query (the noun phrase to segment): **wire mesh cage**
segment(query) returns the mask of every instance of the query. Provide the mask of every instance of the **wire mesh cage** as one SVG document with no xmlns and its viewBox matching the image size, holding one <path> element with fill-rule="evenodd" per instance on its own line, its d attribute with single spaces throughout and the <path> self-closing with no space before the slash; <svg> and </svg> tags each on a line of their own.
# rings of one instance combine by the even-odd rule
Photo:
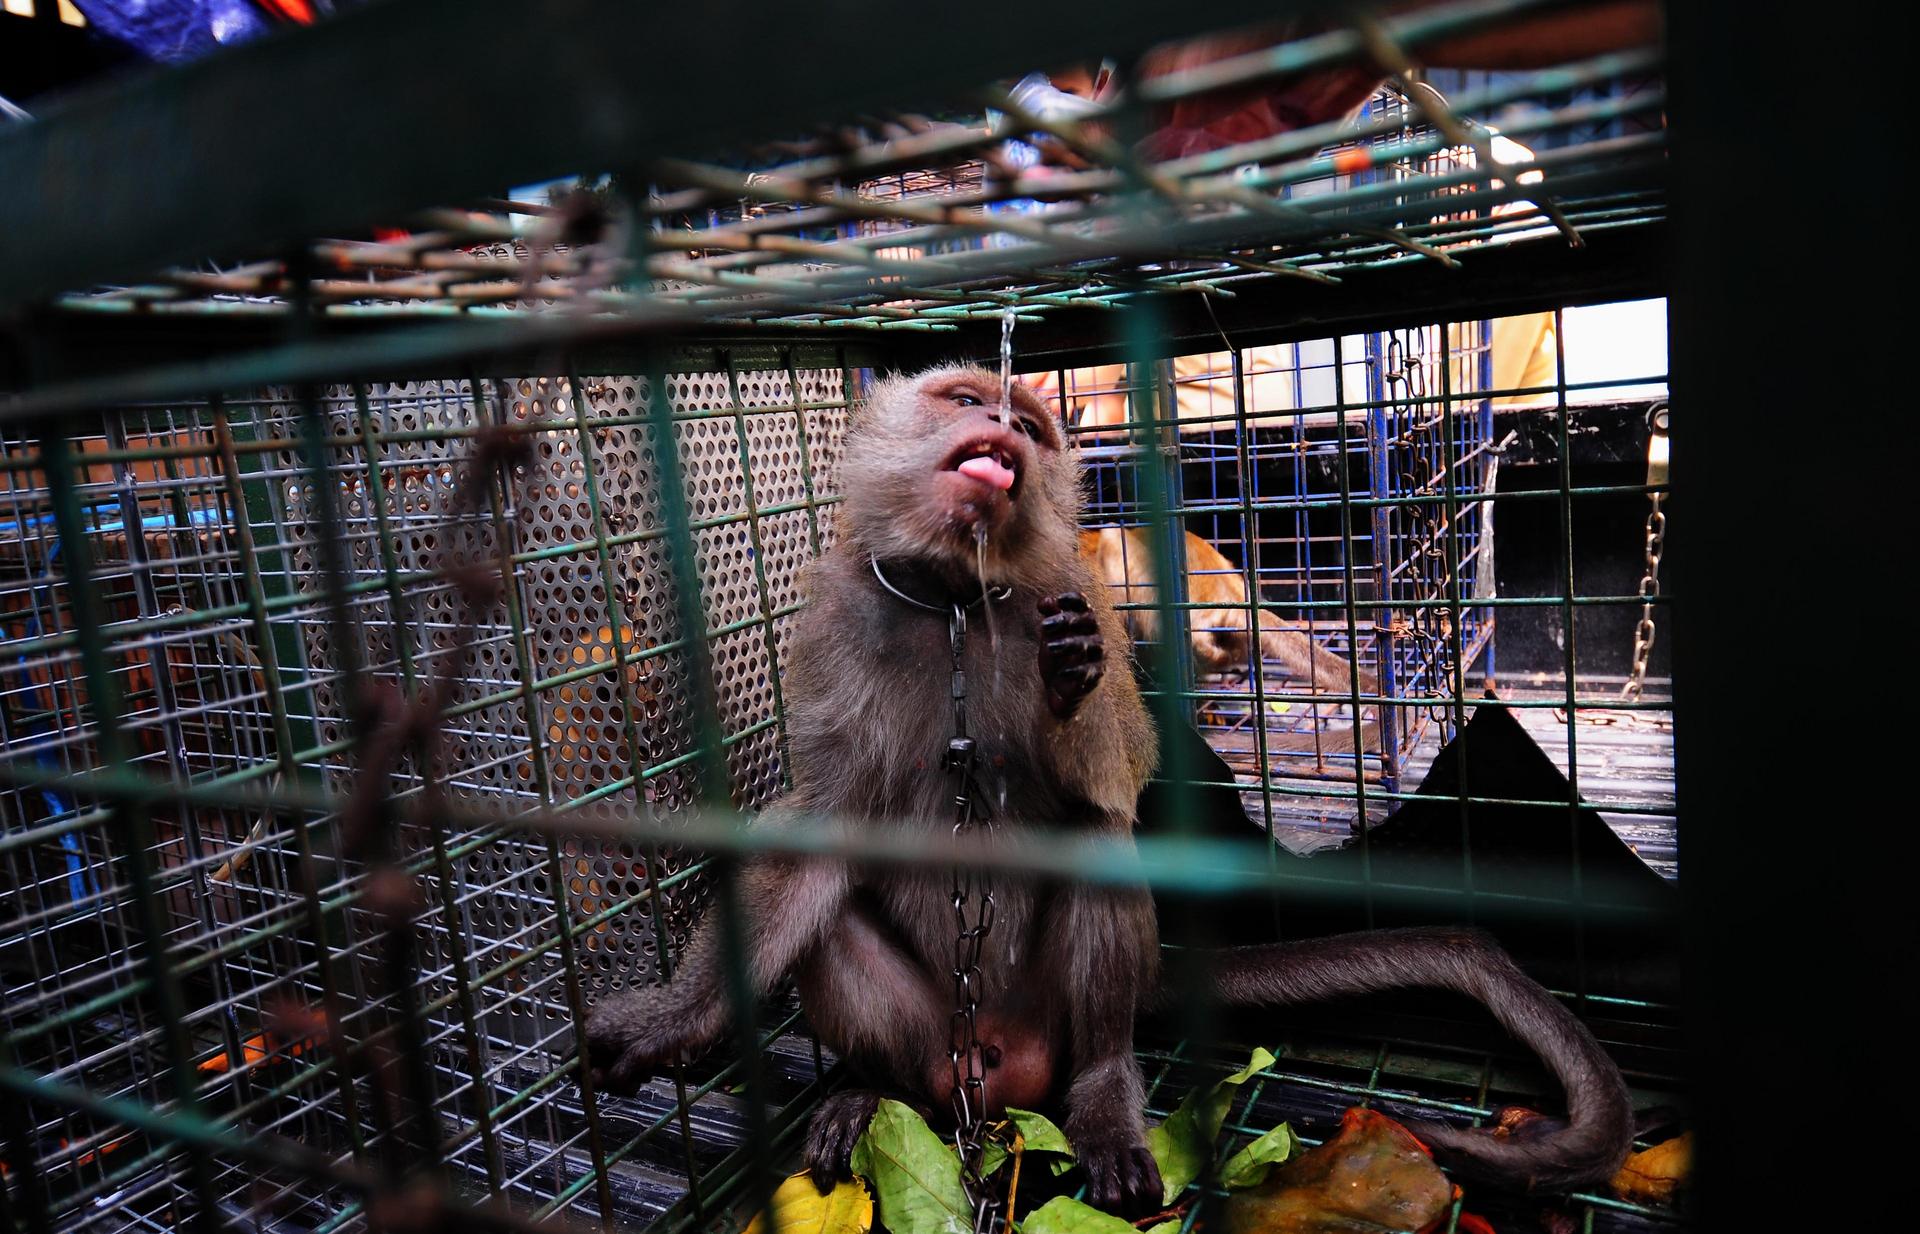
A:
<svg viewBox="0 0 1920 1234">
<path fill-rule="evenodd" d="M 1310 661 L 1287 672 L 1246 635 L 1247 580 L 1274 612 L 1344 659 L 1351 638 L 1367 695 L 1396 700 L 1443 698 L 1451 691 L 1456 650 L 1469 670 L 1487 653 L 1483 676 L 1491 675 L 1492 613 L 1462 604 L 1491 594 L 1491 526 L 1482 501 L 1495 479 L 1491 400 L 1474 396 L 1491 380 L 1488 322 L 1468 322 L 1441 330 L 1425 327 L 1179 358 L 1161 366 L 1167 401 L 1175 407 L 1180 460 L 1173 510 L 1199 541 L 1180 537 L 1176 568 L 1186 576 L 1194 670 L 1208 687 L 1197 716 L 1211 742 L 1250 776 L 1272 770 L 1297 778 L 1351 778 L 1356 757 L 1366 777 L 1394 791 L 1433 719 L 1449 724 L 1445 709 L 1398 707 L 1362 711 L 1361 742 L 1353 741 L 1352 714 L 1292 695 L 1349 692 L 1331 661 Z M 1145 527 L 1131 447 L 1106 443 L 1126 434 L 1127 374 L 1117 367 L 1043 375 L 1083 437 L 1094 496 L 1089 507 L 1095 527 Z M 1137 536 L 1114 540 L 1124 564 L 1110 573 L 1124 603 L 1143 610 L 1153 603 L 1150 554 Z M 1362 503 L 1358 521 L 1343 522 L 1342 495 Z M 1457 649 L 1449 625 L 1457 610 L 1463 628 Z M 1449 492 L 1455 509 L 1421 500 Z M 1348 594 L 1358 619 L 1348 630 Z"/>
<path fill-rule="evenodd" d="M 327 222 L 289 214 L 281 248 L 208 238 L 173 218 L 165 245 L 76 265 L 51 252 L 0 277 L 7 303 L 52 295 L 16 332 L 25 361 L 1 371 L 0 650 L 0 1078 L 6 1089 L 2 1226 L 32 1230 L 443 1228 L 400 1210 L 424 1178 L 444 1225 L 739 1229 L 844 1071 L 787 994 L 741 1012 L 753 1040 L 617 1098 L 582 1083 L 578 1025 L 602 995 L 670 980 L 693 927 L 758 841 L 730 824 L 776 800 L 791 779 L 783 667 L 805 604 L 804 569 L 836 544 L 842 441 L 874 374 L 962 356 L 1019 371 L 1066 423 L 1088 479 L 1081 543 L 1127 612 L 1147 693 L 1222 757 L 1244 828 L 1296 849 L 1384 846 L 1405 806 L 1516 804 L 1435 777 L 1479 710 L 1520 716 L 1546 747 L 1547 787 L 1516 791 L 1578 836 L 1591 809 L 1613 833 L 1671 843 L 1671 754 L 1642 727 L 1672 707 L 1642 662 L 1629 698 L 1567 656 L 1533 693 L 1497 687 L 1494 632 L 1547 610 L 1658 613 L 1657 553 L 1640 592 L 1589 583 L 1567 534 L 1548 553 L 1558 589 L 1518 598 L 1496 570 L 1495 529 L 1548 506 L 1570 527 L 1585 502 L 1657 498 L 1666 481 L 1575 485 L 1580 383 L 1563 362 L 1505 377 L 1499 317 L 1659 287 L 1648 258 L 1664 219 L 1660 55 L 1618 50 L 1439 93 L 1397 64 L 1395 48 L 1525 15 L 1533 4 L 1437 5 L 1387 23 L 1334 24 L 1163 78 L 1084 121 L 1044 117 L 998 89 L 956 121 L 819 101 L 823 135 L 761 111 L 623 161 L 610 138 L 567 154 L 570 192 L 492 197 L 501 175 L 445 189 L 467 209 L 393 210 L 337 181 Z M 1286 1018 L 1219 1142 L 1228 1152 L 1286 1117 L 1310 1144 L 1329 1137 L 1347 1105 L 1468 1122 L 1554 1098 L 1550 1081 L 1482 1025 L 1418 1005 Z M 1621 1061 L 1640 1107 L 1683 1101 L 1673 1008 L 1590 964 L 1617 909 L 1572 857 L 1574 891 L 1506 897 L 1498 870 L 1415 891 L 1451 921 L 1526 900 L 1564 925 L 1553 985 Z M 1353 111 L 1175 155 L 1131 139 L 1152 111 L 1336 68 L 1360 81 Z M 1142 1036 L 1151 1118 L 1245 1059 L 1213 1041 Z M 1676 1209 L 1595 1191 L 1564 1199 L 1553 1217 L 1600 1231 L 1679 1227 Z M 1552 484 L 1510 490 L 1503 415 L 1530 415 Z M 1409 889 L 1377 870 L 1330 894 L 1377 925 Z M 403 46 L 408 5 L 314 32 Z M 937 82 L 887 81 L 897 107 L 974 102 L 940 71 Z M 301 48 L 290 38 L 221 64 L 233 89 Z M 0 169 L 46 159 L 38 131 L 0 144 Z M 1504 1232 L 1540 1218 L 1532 1200 L 1489 1197 Z M 1626 788 L 1604 775 L 1610 756 L 1654 767 Z M 199 245 L 222 263 L 166 264 Z"/>
<path fill-rule="evenodd" d="M 684 672 L 661 593 L 663 539 L 644 377 L 555 377 L 347 384 L 319 391 L 314 404 L 323 465 L 307 466 L 300 409 L 285 389 L 203 404 L 105 413 L 101 435 L 83 439 L 76 495 L 106 609 L 129 759 L 186 786 L 303 780 L 350 792 L 360 768 L 343 757 L 373 695 L 442 681 L 448 721 L 429 770 L 413 752 L 390 770 L 394 800 L 622 801 L 665 817 L 690 802 Z M 634 842 L 542 844 L 495 828 L 439 832 L 411 823 L 398 838 L 434 903 L 420 918 L 419 975 L 405 1009 L 435 1065 L 450 1137 L 445 1160 L 490 1185 L 552 1200 L 581 1167 L 578 1099 L 570 1122 L 551 1094 L 580 1001 L 660 975 L 660 948 L 680 945 L 705 902 L 699 864 L 683 851 Z M 327 829 L 251 811 L 193 809 L 154 817 L 153 882 L 164 936 L 183 953 L 184 1039 L 206 1101 L 232 1101 L 250 1124 L 347 1150 L 375 1133 L 326 1075 L 301 1067 L 302 1037 L 276 1025 L 279 1007 L 351 991 L 350 1030 L 378 1034 L 386 1006 L 367 940 L 379 931 L 357 904 L 365 871 L 331 853 Z M 787 352 L 782 367 L 679 372 L 667 380 L 680 456 L 688 470 L 714 670 L 725 691 L 727 762 L 741 808 L 760 805 L 780 788 L 779 652 L 798 606 L 797 570 L 833 538 L 831 477 L 849 400 L 845 368 L 795 367 Z M 12 820 L 37 841 L 10 847 L 8 881 L 20 910 L 6 939 L 7 1025 L 23 1063 L 76 1051 L 90 1086 L 121 1097 L 166 1069 L 149 1015 L 112 1006 L 145 921 L 109 820 L 60 788 L 10 792 Z M 71 651 L 40 650 L 72 631 L 69 586 L 38 450 L 11 442 L 11 504 L 19 523 L 6 720 L 11 749 L 46 766 L 79 769 L 100 760 L 100 713 Z M 35 1128 L 61 1145 L 44 1176 L 65 1209 L 107 1196 L 137 1214 L 153 1179 L 113 1168 L 150 1154 L 65 1119 Z M 526 441 L 513 508 L 462 504 L 465 445 L 503 421 Z M 507 550 L 514 595 L 471 620 L 445 572 L 446 553 L 469 547 L 486 561 Z M 630 1178 L 621 1196 L 630 1214 L 662 1209 L 675 1194 Z M 307 935 L 308 889 L 339 916 L 321 937 Z M 69 1000 L 96 997 L 105 1016 L 71 1021 Z M 163 1222 L 173 1199 L 161 1185 L 146 1218 Z M 239 1211 L 255 1203 L 246 1189 L 219 1198 Z M 300 1216 L 276 1199 L 284 1229 Z"/>
</svg>

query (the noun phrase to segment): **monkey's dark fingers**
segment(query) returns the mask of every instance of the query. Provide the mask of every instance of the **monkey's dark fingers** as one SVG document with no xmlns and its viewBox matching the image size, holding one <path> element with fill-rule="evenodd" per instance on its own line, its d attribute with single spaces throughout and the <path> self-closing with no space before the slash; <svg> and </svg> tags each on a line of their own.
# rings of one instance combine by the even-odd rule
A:
<svg viewBox="0 0 1920 1234">
<path fill-rule="evenodd" d="M 809 1175 L 822 1196 L 831 1191 L 836 1183 L 851 1179 L 850 1158 L 854 1147 L 871 1120 L 880 1099 L 880 1094 L 869 1090 L 850 1090 L 832 1095 L 824 1101 L 809 1124 L 804 1156 Z"/>
<path fill-rule="evenodd" d="M 1049 671 L 1056 671 L 1067 667 L 1104 660 L 1104 643 L 1097 635 L 1065 638 L 1047 643 L 1045 649 L 1046 665 Z"/>
<path fill-rule="evenodd" d="M 641 1044 L 627 1049 L 605 1074 L 604 1090 L 623 1095 L 633 1095 L 641 1085 L 650 1080 L 671 1058 L 671 1051 L 664 1056 L 656 1049 Z"/>
<path fill-rule="evenodd" d="M 1041 631 L 1044 640 L 1053 641 L 1063 637 L 1080 636 L 1098 636 L 1098 621 L 1088 612 L 1063 612 L 1042 618 Z"/>
<path fill-rule="evenodd" d="M 1154 1211 L 1162 1203 L 1163 1187 L 1157 1164 L 1144 1144 L 1109 1148 L 1103 1147 L 1079 1154 L 1087 1177 L 1088 1201 L 1096 1208 L 1130 1217 Z"/>
<path fill-rule="evenodd" d="M 1064 667 L 1055 677 L 1064 689 L 1077 689 L 1082 693 L 1090 692 L 1103 678 L 1105 667 L 1103 661 L 1095 660 L 1086 663 Z"/>
<path fill-rule="evenodd" d="M 1071 697 L 1077 698 L 1082 697 L 1098 685 L 1104 674 L 1105 666 L 1101 660 L 1060 667 L 1049 675 L 1048 687 Z"/>
<path fill-rule="evenodd" d="M 1084 613 L 1088 611 L 1087 600 L 1079 593 L 1070 591 L 1054 596 L 1041 597 L 1038 601 L 1038 608 L 1041 613 L 1048 616 L 1064 612 L 1072 612 Z"/>
<path fill-rule="evenodd" d="M 675 1014 L 675 1005 L 665 988 L 629 991 L 606 999 L 591 1012 L 585 1028 L 586 1063 L 596 1088 L 628 1095 L 674 1057 L 684 1043 L 681 1035 L 687 1028 L 686 1017 Z"/>
<path fill-rule="evenodd" d="M 596 1020 L 590 1020 L 582 1058 L 583 1067 L 590 1071 L 596 1087 L 603 1086 L 606 1073 L 621 1055 L 620 1043 L 603 1031 L 595 1032 L 602 1027 Z"/>
<path fill-rule="evenodd" d="M 1039 607 L 1043 617 L 1043 625 L 1053 625 L 1074 624 L 1076 620 L 1091 616 L 1086 610 L 1064 609 L 1057 607 L 1049 607 L 1048 602 L 1042 601 Z"/>
<path fill-rule="evenodd" d="M 579 1075 L 598 1092 L 604 1084 L 605 1074 L 604 1068 L 599 1065 L 590 1044 L 583 1035 L 560 1062 L 561 1069 L 577 1067 Z"/>
<path fill-rule="evenodd" d="M 1051 712 L 1059 720 L 1069 719 L 1104 676 L 1104 663 L 1096 661 L 1063 668 L 1049 674 L 1047 678 L 1047 701 Z"/>
</svg>

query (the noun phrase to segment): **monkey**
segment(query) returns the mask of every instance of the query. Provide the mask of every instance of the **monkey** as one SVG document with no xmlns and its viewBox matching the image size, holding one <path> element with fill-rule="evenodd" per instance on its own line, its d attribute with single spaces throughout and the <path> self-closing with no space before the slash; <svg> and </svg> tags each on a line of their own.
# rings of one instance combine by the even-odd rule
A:
<svg viewBox="0 0 1920 1234">
<path fill-rule="evenodd" d="M 1157 764 L 1156 731 L 1125 658 L 1125 624 L 1078 546 L 1081 467 L 1034 392 L 1017 382 L 1002 409 L 998 376 L 974 367 L 945 367 L 878 381 L 848 426 L 836 544 L 807 568 L 805 607 L 784 665 L 792 787 L 753 823 L 774 830 L 809 815 L 832 815 L 849 825 L 945 835 L 955 822 L 955 784 L 940 762 L 952 736 L 950 610 L 967 613 L 966 703 L 997 833 L 1049 825 L 1129 839 L 1139 796 Z M 809 1125 L 804 1160 L 822 1191 L 847 1174 L 849 1153 L 884 1095 L 932 1112 L 949 1110 L 955 1087 L 948 1045 L 955 1005 L 952 871 L 871 867 L 821 856 L 762 852 L 741 862 L 736 885 L 750 992 L 761 998 L 791 976 L 811 1027 L 859 1079 L 859 1087 L 827 1097 Z M 1143 1078 L 1132 1048 L 1135 1017 L 1163 1003 L 1154 905 L 1146 887 L 999 880 L 995 917 L 979 959 L 977 1030 L 989 1117 L 1011 1107 L 1060 1111 L 1095 1206 L 1136 1215 L 1158 1208 L 1163 1187 L 1145 1138 Z M 1631 1113 L 1620 1073 L 1582 1024 L 1481 935 L 1458 929 L 1417 929 L 1226 949 L 1204 961 L 1209 990 L 1226 1001 L 1274 1006 L 1407 985 L 1437 986 L 1475 996 L 1554 1070 L 1570 1096 L 1566 1126 L 1525 1142 L 1446 1127 L 1415 1126 L 1415 1132 L 1462 1165 L 1521 1186 L 1560 1186 L 1609 1178 L 1630 1147 Z M 584 1064 L 594 1085 L 626 1093 L 665 1066 L 713 1047 L 730 1028 L 720 925 L 711 915 L 696 931 L 670 981 L 604 998 L 584 1024 Z"/>
<path fill-rule="evenodd" d="M 1244 675 L 1250 662 L 1246 586 L 1236 567 L 1208 541 L 1190 531 L 1184 532 L 1188 601 L 1207 606 L 1190 612 L 1191 640 L 1195 661 L 1207 672 Z M 1157 590 L 1153 574 L 1153 549 L 1147 528 L 1102 527 L 1081 532 L 1081 552 L 1095 565 L 1099 576 L 1130 603 L 1153 604 Z M 1347 661 L 1317 643 L 1308 632 L 1285 627 L 1274 613 L 1258 608 L 1260 656 L 1282 662 L 1294 676 L 1333 693 L 1347 694 L 1352 688 L 1352 671 Z M 1151 608 L 1136 608 L 1125 613 L 1129 627 L 1139 642 L 1155 642 L 1158 636 L 1158 610 Z M 1362 669 L 1359 682 L 1363 695 L 1378 692 L 1375 675 Z"/>
<path fill-rule="evenodd" d="M 1189 530 L 1184 532 L 1189 600 L 1214 606 L 1190 611 L 1190 640 L 1195 661 L 1205 670 L 1239 678 L 1248 674 L 1250 657 L 1245 586 L 1238 571 L 1214 546 Z M 1151 546 L 1146 528 L 1106 527 L 1081 531 L 1080 550 L 1101 578 L 1128 603 L 1150 604 L 1156 599 Z M 1308 632 L 1286 628 L 1272 612 L 1258 609 L 1260 656 L 1281 661 L 1295 676 L 1337 697 L 1350 697 L 1354 687 L 1352 665 L 1316 642 Z M 1350 738 L 1328 733 L 1269 733 L 1266 740 L 1269 753 L 1304 753 L 1351 752 L 1355 747 Z M 1123 614 L 1133 638 L 1146 644 L 1158 641 L 1160 616 L 1155 608 L 1133 608 Z M 1358 748 L 1367 754 L 1380 751 L 1379 719 L 1375 716 L 1360 723 Z M 1364 668 L 1357 673 L 1360 694 L 1378 694 L 1378 678 Z"/>
</svg>

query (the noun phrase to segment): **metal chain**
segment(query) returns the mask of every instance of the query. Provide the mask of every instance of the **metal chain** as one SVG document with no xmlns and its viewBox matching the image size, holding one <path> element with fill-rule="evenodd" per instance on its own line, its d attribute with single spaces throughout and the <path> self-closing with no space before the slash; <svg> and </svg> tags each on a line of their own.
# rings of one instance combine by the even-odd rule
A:
<svg viewBox="0 0 1920 1234">
<path fill-rule="evenodd" d="M 984 1051 L 978 1037 L 977 1014 L 982 982 L 981 951 L 994 923 L 995 905 L 990 881 L 985 872 L 959 868 L 955 870 L 952 900 L 957 930 L 953 970 L 955 1008 L 950 1025 L 949 1055 L 952 1072 L 952 1106 L 955 1123 L 954 1146 L 961 1163 L 961 1180 L 973 1209 L 974 1234 L 994 1234 L 1001 1224 L 1001 1200 L 989 1191 L 981 1172 L 987 1127 L 985 1094 Z M 966 627 L 965 608 L 954 604 L 950 618 L 951 684 L 954 730 L 946 751 L 945 768 L 954 777 L 955 837 L 977 825 L 983 832 L 991 832 L 991 818 L 975 778 L 977 747 L 967 730 L 965 653 Z"/>
<path fill-rule="evenodd" d="M 1650 510 L 1646 520 L 1644 550 L 1644 572 L 1639 588 L 1643 611 L 1634 631 L 1630 674 L 1621 691 L 1622 701 L 1637 701 L 1642 695 L 1644 681 L 1656 635 L 1654 616 L 1656 597 L 1660 594 L 1659 573 L 1663 550 L 1666 519 L 1662 507 L 1665 494 L 1657 491 L 1649 494 Z M 1665 404 L 1657 404 L 1649 413 L 1650 431 L 1648 485 L 1665 485 L 1667 479 L 1669 411 Z"/>
<path fill-rule="evenodd" d="M 1655 599 L 1659 594 L 1659 570 L 1663 548 L 1665 516 L 1661 508 L 1663 493 L 1650 494 L 1651 508 L 1646 521 L 1644 571 L 1639 590 L 1642 601 L 1642 613 L 1634 631 L 1630 674 L 1621 691 L 1621 698 L 1627 702 L 1640 699 L 1656 633 L 1654 617 Z"/>
<path fill-rule="evenodd" d="M 1406 448 L 1396 482 L 1400 493 L 1412 495 L 1428 492 L 1432 488 L 1431 470 L 1441 467 L 1433 437 L 1420 435 L 1438 426 L 1444 432 L 1445 415 L 1426 423 L 1428 386 L 1425 334 L 1415 331 L 1406 342 L 1397 333 L 1389 339 L 1383 379 L 1392 414 L 1408 426 L 1390 440 L 1390 445 Z M 1454 714 L 1442 685 L 1453 681 L 1451 633 L 1452 611 L 1444 607 L 1422 605 L 1392 623 L 1395 633 L 1418 646 L 1411 663 L 1430 670 L 1421 697 L 1430 701 L 1423 710 L 1433 722 L 1450 727 Z M 1437 504 L 1428 502 L 1409 514 L 1410 553 L 1405 562 L 1407 594 L 1421 601 L 1445 596 L 1449 577 L 1443 530 Z M 1421 462 L 1429 464 L 1430 474 L 1424 478 L 1416 469 Z"/>
</svg>

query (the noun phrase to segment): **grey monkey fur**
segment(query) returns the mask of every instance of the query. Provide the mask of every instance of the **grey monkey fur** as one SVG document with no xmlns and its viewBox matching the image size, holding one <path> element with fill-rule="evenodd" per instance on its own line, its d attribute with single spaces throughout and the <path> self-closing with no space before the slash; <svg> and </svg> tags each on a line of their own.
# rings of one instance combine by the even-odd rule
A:
<svg viewBox="0 0 1920 1234">
<path fill-rule="evenodd" d="M 754 823 L 776 829 L 802 814 L 830 814 L 857 824 L 943 832 L 952 826 L 952 785 L 939 762 L 952 728 L 947 620 L 888 596 L 870 569 L 875 557 L 902 588 L 936 603 L 979 595 L 973 524 L 987 524 L 986 581 L 1012 590 L 995 608 L 992 640 L 976 609 L 966 653 L 970 726 L 994 786 L 996 828 L 1052 826 L 1130 835 L 1137 797 L 1156 763 L 1155 732 L 1123 655 L 1108 663 L 1102 649 L 1129 646 L 1121 615 L 1077 548 L 1080 466 L 1036 395 L 1016 384 L 1008 422 L 998 419 L 999 377 L 957 366 L 879 382 L 848 431 L 837 544 L 808 569 L 804 609 L 784 666 L 793 788 Z M 881 1094 L 946 1111 L 954 928 L 949 871 L 858 868 L 822 859 L 760 855 L 743 864 L 738 883 L 751 989 L 758 996 L 793 977 L 813 1029 L 871 1085 L 825 1102 L 810 1130 L 807 1161 L 818 1179 L 844 1173 L 847 1154 Z M 1095 1205 L 1139 1213 L 1159 1206 L 1161 1182 L 1145 1143 L 1142 1078 L 1132 1050 L 1135 1014 L 1159 1002 L 1157 925 L 1146 890 L 1000 881 L 996 920 L 982 955 L 981 1040 L 995 1053 L 986 1084 L 990 1107 L 1060 1102 Z M 1557 1133 L 1523 1141 L 1438 1126 L 1415 1130 L 1464 1169 L 1519 1187 L 1561 1188 L 1609 1177 L 1630 1147 L 1631 1113 L 1620 1073 L 1583 1027 L 1482 935 L 1457 929 L 1368 933 L 1215 953 L 1211 986 L 1224 1001 L 1276 1005 L 1401 986 L 1436 986 L 1475 996 L 1552 1067 L 1569 1092 L 1570 1123 Z M 587 1023 L 588 1062 L 598 1083 L 626 1091 L 662 1066 L 712 1047 L 727 1033 L 729 1008 L 716 923 L 698 930 L 671 982 L 606 999 Z M 1019 477 L 1010 494 L 955 473 L 954 461 L 979 446 L 998 453 Z M 1068 640 L 1042 624 L 1042 603 L 1077 595 L 1086 601 Z M 1072 680 L 1064 715 L 1050 702 L 1043 666 Z"/>
</svg>

